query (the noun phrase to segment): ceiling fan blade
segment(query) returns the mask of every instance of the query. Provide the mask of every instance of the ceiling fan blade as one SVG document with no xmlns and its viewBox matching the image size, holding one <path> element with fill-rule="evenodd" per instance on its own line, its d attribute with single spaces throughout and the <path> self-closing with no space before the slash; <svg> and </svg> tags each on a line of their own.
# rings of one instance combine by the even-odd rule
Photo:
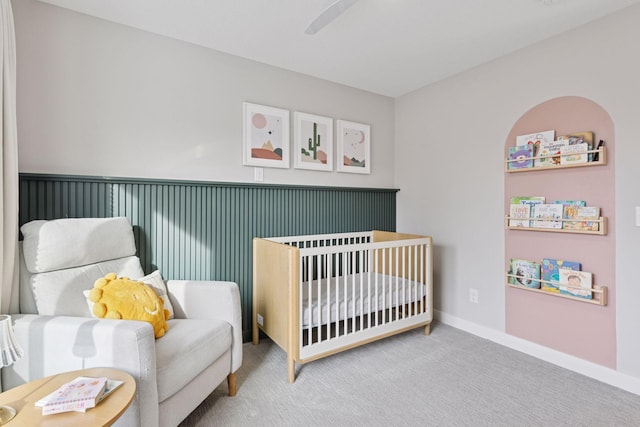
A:
<svg viewBox="0 0 640 427">
<path fill-rule="evenodd" d="M 359 0 L 337 0 L 325 9 L 309 26 L 305 31 L 305 34 L 312 35 L 319 31 L 331 22 L 355 3 Z"/>
</svg>

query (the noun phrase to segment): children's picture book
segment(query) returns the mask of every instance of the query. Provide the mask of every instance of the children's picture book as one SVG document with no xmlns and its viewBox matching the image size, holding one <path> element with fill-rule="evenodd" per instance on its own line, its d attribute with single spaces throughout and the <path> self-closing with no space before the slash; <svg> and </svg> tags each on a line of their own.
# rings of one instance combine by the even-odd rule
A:
<svg viewBox="0 0 640 427">
<path fill-rule="evenodd" d="M 577 221 L 565 221 L 565 229 L 579 230 L 599 231 L 600 224 L 599 220 L 600 214 L 600 207 L 593 207 L 585 206 L 576 208 L 575 216 L 571 218 Z"/>
<path fill-rule="evenodd" d="M 561 153 L 563 148 L 568 146 L 569 144 L 567 140 L 555 140 L 557 141 L 545 142 L 541 142 L 538 157 L 541 157 L 536 165 L 540 167 L 560 165 L 561 163 Z"/>
<path fill-rule="evenodd" d="M 509 227 L 530 227 L 530 221 L 529 219 L 531 211 L 531 204 L 511 204 L 510 207 L 510 212 Z"/>
<path fill-rule="evenodd" d="M 89 377 L 79 377 L 65 384 L 49 395 L 35 403 L 36 406 L 42 406 L 42 415 L 49 415 L 63 412 L 76 411 L 83 412 L 93 407 L 105 397 L 105 390 L 107 387 L 108 378 L 104 377 L 91 378 Z M 122 382 L 114 385 L 110 392 L 119 386 Z"/>
<path fill-rule="evenodd" d="M 534 219 L 531 223 L 531 227 L 538 228 L 545 228 L 558 229 L 562 228 L 562 224 L 563 210 L 564 206 L 560 204 L 538 204 L 533 206 L 532 218 Z"/>
<path fill-rule="evenodd" d="M 108 379 L 106 383 L 105 388 L 103 392 L 97 399 L 96 404 L 103 400 L 124 383 L 124 381 L 120 380 Z M 46 396 L 36 402 L 34 406 L 42 407 L 62 391 L 63 386 Z M 78 377 L 73 381 L 89 379 L 94 379 L 89 377 L 84 377 L 80 376 L 82 377 Z M 76 409 L 73 411 L 80 412 L 86 412 L 87 407 L 80 409 Z"/>
<path fill-rule="evenodd" d="M 544 196 L 519 196 L 517 197 L 512 197 L 510 203 L 510 204 L 514 205 L 515 204 L 525 204 L 533 206 L 533 205 L 545 203 L 545 199 L 546 200 Z"/>
<path fill-rule="evenodd" d="M 592 273 L 583 271 L 575 271 L 562 268 L 559 270 L 560 280 L 560 294 L 575 296 L 587 299 L 592 299 Z"/>
<path fill-rule="evenodd" d="M 563 219 L 573 219 L 577 217 L 579 208 L 586 206 L 586 201 L 578 200 L 559 200 L 554 202 L 554 203 L 563 205 Z M 572 221 L 564 221 L 562 225 L 562 229 L 571 229 Z"/>
<path fill-rule="evenodd" d="M 511 197 L 509 218 L 524 218 L 531 217 L 533 213 L 533 205 L 541 204 L 545 202 L 545 196 L 519 196 L 517 197 Z M 509 226 L 531 227 L 531 220 L 517 220 L 513 222 L 510 219 Z M 529 208 L 520 209 L 515 206 L 526 206 Z M 528 212 L 525 217 L 524 212 L 528 210 Z"/>
<path fill-rule="evenodd" d="M 584 200 L 557 200 L 552 203 L 566 205 L 572 205 L 582 207 L 586 206 L 586 201 Z"/>
<path fill-rule="evenodd" d="M 518 169 L 529 168 L 533 167 L 534 161 L 533 159 L 534 155 L 534 145 L 527 145 L 525 146 L 521 146 L 509 147 L 509 157 L 508 168 L 509 170 Z"/>
<path fill-rule="evenodd" d="M 560 164 L 563 165 L 586 163 L 588 162 L 588 155 L 587 151 L 589 150 L 587 143 L 579 143 L 581 144 L 569 145 L 561 148 L 561 153 Z"/>
<path fill-rule="evenodd" d="M 555 130 L 550 130 L 548 131 L 537 132 L 529 134 L 516 136 L 516 146 L 526 146 L 531 145 L 533 148 L 533 155 L 538 157 L 539 153 L 539 147 L 542 142 L 550 142 L 554 141 L 555 137 Z M 538 166 L 539 159 L 534 161 L 534 166 Z"/>
<path fill-rule="evenodd" d="M 553 283 L 541 283 L 541 289 L 547 291 L 556 293 L 560 292 L 559 286 L 560 278 L 559 269 L 565 269 L 577 271 L 581 270 L 581 265 L 579 262 L 560 260 L 557 259 L 543 258 L 541 262 L 541 280 L 548 282 L 555 282 Z"/>
<path fill-rule="evenodd" d="M 568 135 L 564 135 L 558 136 L 557 140 L 564 140 L 568 141 L 569 145 L 575 145 L 585 143 L 587 144 L 587 150 L 594 150 L 594 133 L 590 131 L 581 132 L 573 133 Z M 594 153 L 589 153 L 587 157 L 589 162 L 593 160 Z"/>
<path fill-rule="evenodd" d="M 510 277 L 509 281 L 511 284 L 520 285 L 527 287 L 536 289 L 540 288 L 540 265 L 534 261 L 512 258 L 510 262 L 511 266 L 510 268 L 511 274 L 518 277 Z"/>
</svg>

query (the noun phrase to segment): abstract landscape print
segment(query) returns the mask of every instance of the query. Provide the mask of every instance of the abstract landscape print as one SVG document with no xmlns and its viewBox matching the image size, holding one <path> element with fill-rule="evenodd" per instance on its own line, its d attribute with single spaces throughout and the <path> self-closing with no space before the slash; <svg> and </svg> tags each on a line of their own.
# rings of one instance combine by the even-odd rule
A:
<svg viewBox="0 0 640 427">
<path fill-rule="evenodd" d="M 337 120 L 337 135 L 338 139 L 337 154 L 337 171 L 344 172 L 366 174 L 370 174 L 370 126 L 368 125 L 341 120 Z"/>
<path fill-rule="evenodd" d="M 299 112 L 294 112 L 294 167 L 300 169 L 307 169 L 329 171 L 333 171 L 333 121 L 330 117 L 325 117 Z"/>
<path fill-rule="evenodd" d="M 282 109 L 244 102 L 243 107 L 244 124 L 243 133 L 243 164 L 250 166 L 289 168 L 289 111 Z"/>
</svg>

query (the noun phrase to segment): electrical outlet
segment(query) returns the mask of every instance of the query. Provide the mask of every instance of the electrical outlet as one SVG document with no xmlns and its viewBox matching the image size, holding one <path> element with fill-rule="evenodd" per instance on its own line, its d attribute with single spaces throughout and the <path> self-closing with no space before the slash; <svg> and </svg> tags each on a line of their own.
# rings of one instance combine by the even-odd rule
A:
<svg viewBox="0 0 640 427">
<path fill-rule="evenodd" d="M 257 314 L 257 322 L 259 326 L 264 326 L 264 319 L 262 315 L 261 314 Z"/>
<path fill-rule="evenodd" d="M 479 291 L 476 289 L 470 288 L 469 291 L 469 301 L 472 303 L 478 304 L 479 300 Z"/>
<path fill-rule="evenodd" d="M 254 168 L 254 181 L 257 182 L 263 182 L 264 180 L 264 172 L 263 168 L 259 167 L 255 167 L 257 168 Z"/>
</svg>

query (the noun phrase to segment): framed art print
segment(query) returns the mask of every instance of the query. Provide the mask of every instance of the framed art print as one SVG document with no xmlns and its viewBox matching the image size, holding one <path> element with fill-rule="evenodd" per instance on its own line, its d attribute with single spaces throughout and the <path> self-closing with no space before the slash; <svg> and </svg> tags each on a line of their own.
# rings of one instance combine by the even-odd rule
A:
<svg viewBox="0 0 640 427">
<path fill-rule="evenodd" d="M 243 107 L 244 126 L 243 131 L 243 165 L 263 167 L 289 168 L 289 111 L 283 109 L 244 102 Z"/>
<path fill-rule="evenodd" d="M 337 120 L 337 171 L 344 172 L 366 174 L 370 174 L 370 126 L 368 125 L 341 120 Z"/>
<path fill-rule="evenodd" d="M 306 169 L 326 171 L 333 171 L 333 122 L 332 118 L 325 117 L 299 112 L 294 112 L 294 167 L 300 169 Z"/>
</svg>

